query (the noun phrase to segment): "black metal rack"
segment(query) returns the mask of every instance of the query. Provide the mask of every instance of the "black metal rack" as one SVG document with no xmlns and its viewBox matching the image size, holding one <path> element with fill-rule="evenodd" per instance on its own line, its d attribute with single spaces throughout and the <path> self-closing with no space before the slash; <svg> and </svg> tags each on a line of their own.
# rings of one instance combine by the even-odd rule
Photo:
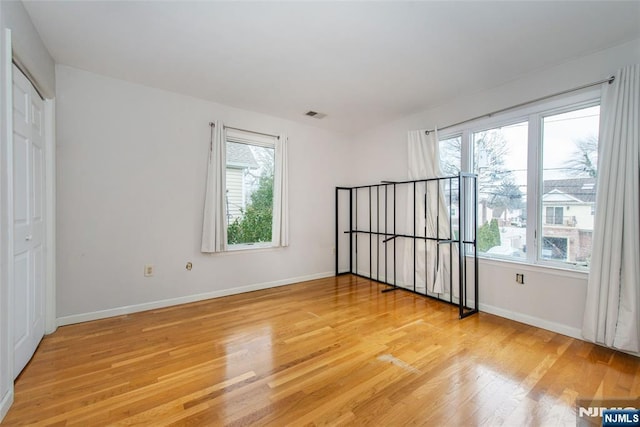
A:
<svg viewBox="0 0 640 427">
<path fill-rule="evenodd" d="M 477 178 L 475 174 L 462 173 L 454 176 L 395 182 L 386 181 L 376 184 L 351 187 L 336 187 L 335 275 L 352 274 L 391 286 L 381 292 L 405 290 L 458 306 L 460 319 L 478 312 L 478 261 L 476 247 L 477 223 Z M 405 281 L 399 284 L 397 259 L 412 254 L 412 260 L 401 259 Z M 397 220 L 398 204 L 410 207 L 401 211 L 406 213 L 406 219 Z M 398 239 L 413 249 L 398 253 Z M 445 285 L 435 289 L 434 285 L 437 274 L 441 274 Z M 348 244 L 348 266 L 344 254 Z M 412 264 L 412 273 L 408 272 Z"/>
</svg>

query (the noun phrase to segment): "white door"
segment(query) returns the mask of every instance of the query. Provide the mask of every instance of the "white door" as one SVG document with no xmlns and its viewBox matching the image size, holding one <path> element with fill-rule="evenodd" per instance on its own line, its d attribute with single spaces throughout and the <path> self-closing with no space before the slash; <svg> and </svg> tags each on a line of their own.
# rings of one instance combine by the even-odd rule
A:
<svg viewBox="0 0 640 427">
<path fill-rule="evenodd" d="M 31 358 L 44 334 L 45 261 L 44 256 L 45 221 L 44 210 L 45 203 L 44 184 L 44 136 L 43 103 L 30 82 L 17 68 L 13 65 L 13 206 L 14 256 L 13 263 L 14 281 L 12 289 L 13 299 L 14 374 L 15 379 Z"/>
</svg>

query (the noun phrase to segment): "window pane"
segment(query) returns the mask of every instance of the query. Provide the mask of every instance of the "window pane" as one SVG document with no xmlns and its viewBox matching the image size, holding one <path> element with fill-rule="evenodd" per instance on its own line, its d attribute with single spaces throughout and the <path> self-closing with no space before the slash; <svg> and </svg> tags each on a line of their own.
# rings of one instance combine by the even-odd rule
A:
<svg viewBox="0 0 640 427">
<path fill-rule="evenodd" d="M 511 125 L 473 133 L 474 159 L 474 172 L 478 174 L 478 221 L 477 248 L 479 253 L 488 256 L 526 260 L 526 198 L 528 122 L 522 122 Z"/>
<path fill-rule="evenodd" d="M 590 260 L 596 190 L 598 131 L 599 133 L 599 105 L 556 115 L 548 116 L 543 119 L 543 158 L 541 210 L 544 214 L 542 221 L 542 243 L 539 256 L 543 259 L 563 261 L 569 263 L 588 266 Z"/>
<path fill-rule="evenodd" d="M 462 136 L 457 136 L 448 139 L 440 140 L 439 143 L 440 168 L 443 176 L 457 176 L 461 169 L 461 156 Z M 453 238 L 458 238 L 459 210 L 459 197 L 458 180 L 446 180 L 443 184 L 443 195 L 452 226 L 451 229 L 453 234 Z"/>
<path fill-rule="evenodd" d="M 546 207 L 545 221 L 543 222 L 546 224 L 553 224 L 553 221 L 554 211 L 553 207 Z"/>
<path fill-rule="evenodd" d="M 274 164 L 274 148 L 227 141 L 226 152 L 227 159 L 226 180 L 226 191 L 228 244 L 248 244 L 272 241 L 273 184 Z"/>
<path fill-rule="evenodd" d="M 444 176 L 449 176 L 458 175 L 461 168 L 461 154 L 462 136 L 457 136 L 451 138 L 439 141 L 440 168 Z"/>
</svg>

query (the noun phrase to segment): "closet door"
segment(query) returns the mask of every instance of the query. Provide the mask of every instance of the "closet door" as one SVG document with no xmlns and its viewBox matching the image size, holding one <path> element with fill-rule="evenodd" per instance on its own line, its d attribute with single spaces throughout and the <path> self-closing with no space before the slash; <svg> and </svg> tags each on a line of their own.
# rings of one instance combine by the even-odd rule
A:
<svg viewBox="0 0 640 427">
<path fill-rule="evenodd" d="M 44 209 L 45 203 L 44 181 L 45 177 L 43 123 L 43 103 L 30 82 L 17 67 L 13 66 L 13 238 L 14 245 L 13 270 L 14 281 L 12 287 L 13 301 L 14 371 L 15 379 L 31 358 L 44 334 L 44 297 L 45 263 L 44 254 L 45 222 Z"/>
</svg>

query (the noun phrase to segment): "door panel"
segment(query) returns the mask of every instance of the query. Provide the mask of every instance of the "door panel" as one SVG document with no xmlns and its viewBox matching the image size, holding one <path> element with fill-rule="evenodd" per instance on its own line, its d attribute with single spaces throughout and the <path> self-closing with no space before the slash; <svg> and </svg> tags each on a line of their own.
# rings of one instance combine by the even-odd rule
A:
<svg viewBox="0 0 640 427">
<path fill-rule="evenodd" d="M 32 220 L 36 223 L 41 224 L 43 220 L 43 202 L 42 197 L 35 196 L 43 194 L 43 188 L 44 158 L 42 149 L 34 144 L 32 146 L 33 183 L 33 203 Z"/>
<path fill-rule="evenodd" d="M 45 274 L 44 251 L 44 172 L 43 103 L 26 77 L 14 65 L 13 70 L 14 131 L 13 138 L 13 178 L 14 230 L 13 248 L 14 252 L 13 269 L 13 288 L 14 379 L 18 375 L 31 358 L 44 334 L 44 286 Z"/>
<path fill-rule="evenodd" d="M 32 271 L 31 285 L 33 286 L 33 290 L 31 294 L 31 302 L 33 309 L 32 328 L 34 332 L 34 352 L 44 335 L 44 312 L 45 308 L 44 304 L 45 286 L 44 288 L 45 269 L 43 243 L 43 233 L 39 233 L 40 235 L 38 239 L 40 244 L 33 248 L 31 257 Z M 31 358 L 32 354 L 28 357 Z"/>
<path fill-rule="evenodd" d="M 24 172 L 14 175 L 14 227 L 28 227 L 29 213 L 29 186 L 28 173 L 24 173 L 29 170 L 29 140 L 14 131 L 13 160 L 14 167 Z M 15 241 L 24 241 L 25 230 L 21 230 L 23 234 L 22 239 L 15 235 Z"/>
<path fill-rule="evenodd" d="M 29 300 L 28 295 L 28 286 L 18 286 L 14 290 L 14 344 L 17 349 L 22 346 L 28 338 L 28 304 Z M 19 283 L 30 283 L 30 270 L 29 254 L 26 252 L 18 254 L 14 254 L 14 282 Z"/>
</svg>

